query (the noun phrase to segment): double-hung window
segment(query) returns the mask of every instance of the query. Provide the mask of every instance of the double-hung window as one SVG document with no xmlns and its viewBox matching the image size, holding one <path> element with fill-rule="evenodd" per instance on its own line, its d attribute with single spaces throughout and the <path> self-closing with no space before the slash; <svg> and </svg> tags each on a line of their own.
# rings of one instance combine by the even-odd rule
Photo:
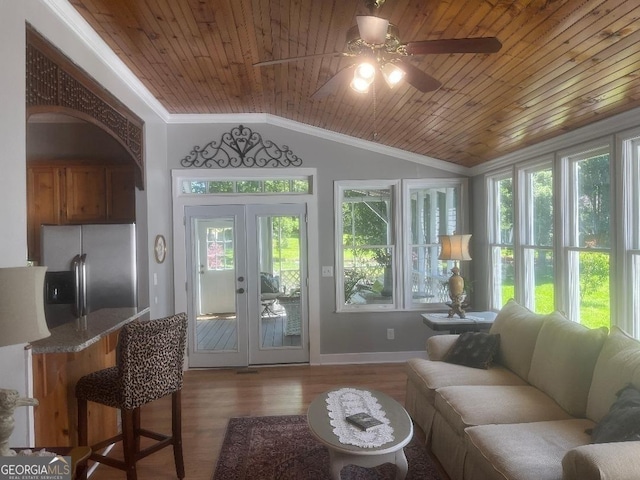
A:
<svg viewBox="0 0 640 480">
<path fill-rule="evenodd" d="M 488 177 L 487 188 L 489 192 L 488 223 L 489 230 L 491 294 L 490 305 L 492 309 L 500 309 L 507 301 L 515 296 L 515 288 L 514 227 L 513 176 L 512 169 L 505 172 Z"/>
<path fill-rule="evenodd" d="M 463 233 L 464 223 L 460 210 L 467 182 L 462 179 L 440 179 L 436 180 L 381 180 L 336 182 L 335 194 L 336 216 L 336 294 L 338 311 L 359 311 L 428 309 L 430 305 L 442 307 L 447 298 L 446 282 L 451 264 L 438 260 L 439 248 L 438 235 Z"/>
<path fill-rule="evenodd" d="M 607 146 L 562 157 L 566 181 L 565 185 L 564 232 L 564 271 L 568 277 L 564 280 L 567 290 L 564 305 L 569 318 L 590 327 L 610 326 L 610 294 L 611 214 L 610 163 L 609 147 Z"/>
<path fill-rule="evenodd" d="M 550 313 L 555 309 L 554 260 L 554 212 L 553 201 L 554 195 L 553 170 L 551 161 L 534 164 L 517 170 L 518 180 L 518 197 L 520 234 L 521 256 L 517 259 L 522 266 L 520 270 L 522 276 L 519 283 L 524 287 L 519 290 L 521 300 L 526 307 L 538 313 Z"/>
</svg>

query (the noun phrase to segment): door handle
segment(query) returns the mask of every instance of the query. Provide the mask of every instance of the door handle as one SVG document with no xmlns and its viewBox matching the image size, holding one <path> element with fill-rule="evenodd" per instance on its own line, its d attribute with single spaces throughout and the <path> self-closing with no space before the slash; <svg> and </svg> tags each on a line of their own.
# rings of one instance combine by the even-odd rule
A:
<svg viewBox="0 0 640 480">
<path fill-rule="evenodd" d="M 236 291 L 236 293 L 241 294 L 245 293 L 245 292 L 244 288 L 238 288 Z"/>
</svg>

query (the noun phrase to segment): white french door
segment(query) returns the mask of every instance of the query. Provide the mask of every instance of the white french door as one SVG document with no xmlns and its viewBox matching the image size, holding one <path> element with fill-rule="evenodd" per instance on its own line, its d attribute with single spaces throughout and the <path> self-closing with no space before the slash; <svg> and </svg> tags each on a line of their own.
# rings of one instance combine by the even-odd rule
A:
<svg viewBox="0 0 640 480">
<path fill-rule="evenodd" d="M 307 301 L 307 251 L 306 209 L 304 204 L 275 204 L 269 205 L 185 206 L 186 222 L 188 314 L 190 327 L 189 344 L 189 367 L 243 366 L 263 364 L 300 363 L 309 361 Z"/>
</svg>

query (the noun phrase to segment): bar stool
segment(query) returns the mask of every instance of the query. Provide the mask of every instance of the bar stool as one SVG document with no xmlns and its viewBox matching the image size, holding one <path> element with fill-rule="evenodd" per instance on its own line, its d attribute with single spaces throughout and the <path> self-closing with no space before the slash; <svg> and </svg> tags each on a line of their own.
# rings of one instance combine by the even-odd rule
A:
<svg viewBox="0 0 640 480">
<path fill-rule="evenodd" d="M 89 459 L 127 472 L 127 480 L 137 480 L 136 465 L 137 461 L 169 445 L 173 445 L 174 457 L 178 479 L 185 477 L 182 449 L 181 424 L 181 391 L 183 384 L 183 366 L 187 327 L 187 317 L 185 312 L 161 319 L 131 322 L 123 327 L 119 335 L 116 366 L 97 371 L 80 378 L 76 385 L 76 394 L 78 409 L 78 439 L 80 445 L 88 445 L 88 429 L 87 402 L 89 401 L 120 409 L 122 421 L 122 433 L 91 446 L 92 452 Z M 140 406 L 172 394 L 172 435 L 166 435 L 141 428 Z M 119 441 L 123 442 L 124 461 L 95 453 L 106 446 Z M 154 439 L 156 443 L 140 450 L 140 436 Z"/>
</svg>

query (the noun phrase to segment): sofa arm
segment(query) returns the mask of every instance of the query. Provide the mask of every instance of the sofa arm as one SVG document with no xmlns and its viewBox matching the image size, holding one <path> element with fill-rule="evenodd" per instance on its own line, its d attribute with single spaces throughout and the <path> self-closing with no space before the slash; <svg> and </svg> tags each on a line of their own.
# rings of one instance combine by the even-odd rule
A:
<svg viewBox="0 0 640 480">
<path fill-rule="evenodd" d="M 606 443 L 583 445 L 570 450 L 564 457 L 562 461 L 563 471 L 563 480 L 635 480 L 640 478 L 640 441 Z"/>
<path fill-rule="evenodd" d="M 448 334 L 446 335 L 436 335 L 427 339 L 426 349 L 429 360 L 440 361 L 444 358 L 446 354 L 457 339 L 459 335 Z"/>
</svg>

